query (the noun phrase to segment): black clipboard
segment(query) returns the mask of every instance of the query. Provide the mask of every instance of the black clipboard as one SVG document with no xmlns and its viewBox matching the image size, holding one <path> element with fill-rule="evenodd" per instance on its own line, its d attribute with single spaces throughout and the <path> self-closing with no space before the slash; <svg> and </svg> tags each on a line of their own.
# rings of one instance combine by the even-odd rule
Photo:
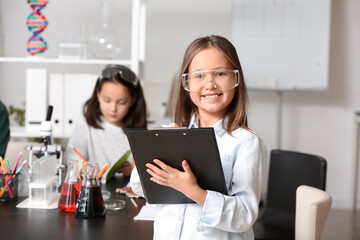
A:
<svg viewBox="0 0 360 240">
<path fill-rule="evenodd" d="M 197 128 L 189 129 L 167 128 L 154 130 L 140 129 L 127 129 L 125 130 L 135 162 L 147 202 L 151 204 L 157 204 L 168 203 L 172 204 L 181 203 L 193 203 L 193 201 L 180 192 L 172 188 L 154 183 L 150 179 L 151 175 L 146 172 L 146 163 L 153 163 L 153 159 L 158 158 L 170 166 L 182 170 L 181 163 L 183 159 L 187 160 L 193 172 L 197 179 L 199 186 L 206 190 L 213 190 L 227 195 L 227 190 L 218 149 L 218 148 L 213 128 Z"/>
</svg>

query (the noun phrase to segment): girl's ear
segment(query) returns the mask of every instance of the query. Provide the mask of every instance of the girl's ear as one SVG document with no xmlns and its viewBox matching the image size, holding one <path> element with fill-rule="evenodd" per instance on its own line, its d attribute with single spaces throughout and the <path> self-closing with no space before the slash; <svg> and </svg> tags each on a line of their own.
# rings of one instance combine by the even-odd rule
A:
<svg viewBox="0 0 360 240">
<path fill-rule="evenodd" d="M 100 92 L 98 90 L 97 93 L 96 92 L 98 102 L 99 102 Z"/>
</svg>

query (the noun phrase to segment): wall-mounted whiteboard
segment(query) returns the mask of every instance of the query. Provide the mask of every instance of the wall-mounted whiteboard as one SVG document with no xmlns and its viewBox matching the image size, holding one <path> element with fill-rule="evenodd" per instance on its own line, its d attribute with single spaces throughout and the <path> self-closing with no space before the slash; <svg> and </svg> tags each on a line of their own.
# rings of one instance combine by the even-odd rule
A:
<svg viewBox="0 0 360 240">
<path fill-rule="evenodd" d="M 326 90 L 328 86 L 330 31 L 331 0 L 233 0 L 233 9 L 231 39 L 237 50 L 243 69 L 247 86 L 253 89 L 296 90 Z"/>
</svg>

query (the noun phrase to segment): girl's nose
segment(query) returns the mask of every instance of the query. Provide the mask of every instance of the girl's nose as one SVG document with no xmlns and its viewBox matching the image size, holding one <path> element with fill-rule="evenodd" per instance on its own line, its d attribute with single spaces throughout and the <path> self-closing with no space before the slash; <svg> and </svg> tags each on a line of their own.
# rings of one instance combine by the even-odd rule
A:
<svg viewBox="0 0 360 240">
<path fill-rule="evenodd" d="M 114 111 L 116 110 L 116 102 L 112 102 L 110 105 L 111 110 Z"/>
<path fill-rule="evenodd" d="M 216 83 L 211 79 L 207 79 L 209 80 L 206 80 L 205 85 L 205 89 L 214 89 L 212 88 L 216 89 L 217 87 Z"/>
</svg>

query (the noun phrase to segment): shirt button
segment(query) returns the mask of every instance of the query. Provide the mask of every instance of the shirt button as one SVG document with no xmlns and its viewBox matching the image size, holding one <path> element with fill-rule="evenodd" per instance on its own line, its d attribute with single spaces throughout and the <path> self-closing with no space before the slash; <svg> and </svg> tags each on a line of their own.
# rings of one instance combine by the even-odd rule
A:
<svg viewBox="0 0 360 240">
<path fill-rule="evenodd" d="M 178 216 L 178 220 L 181 221 L 183 220 L 183 217 L 182 216 Z"/>
</svg>

